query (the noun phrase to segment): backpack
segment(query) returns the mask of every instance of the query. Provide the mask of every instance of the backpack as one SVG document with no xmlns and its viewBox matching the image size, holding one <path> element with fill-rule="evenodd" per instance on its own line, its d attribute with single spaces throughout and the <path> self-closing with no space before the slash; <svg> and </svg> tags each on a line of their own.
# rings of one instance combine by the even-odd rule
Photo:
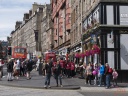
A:
<svg viewBox="0 0 128 96">
<path fill-rule="evenodd" d="M 111 73 L 113 72 L 112 68 L 109 67 L 108 72 Z"/>
</svg>

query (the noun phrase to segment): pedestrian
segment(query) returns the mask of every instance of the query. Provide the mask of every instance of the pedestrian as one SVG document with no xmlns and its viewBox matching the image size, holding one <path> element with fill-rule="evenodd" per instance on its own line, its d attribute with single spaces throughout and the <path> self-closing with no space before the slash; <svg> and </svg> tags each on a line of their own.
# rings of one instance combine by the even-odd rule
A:
<svg viewBox="0 0 128 96">
<path fill-rule="evenodd" d="M 50 84 L 50 80 L 52 72 L 51 68 L 52 70 L 52 61 L 48 60 L 47 59 L 45 66 L 45 72 L 46 76 L 45 79 L 45 83 L 44 88 L 48 88 L 47 87 L 51 88 Z"/>
<path fill-rule="evenodd" d="M 98 83 L 98 67 L 97 62 L 94 66 L 94 72 L 93 70 L 94 80 L 94 85 L 97 85 Z"/>
<path fill-rule="evenodd" d="M 69 78 L 71 74 L 70 75 L 71 71 L 70 69 L 71 69 L 70 61 L 68 60 L 67 59 L 66 70 L 66 74 L 67 78 Z"/>
<path fill-rule="evenodd" d="M 60 86 L 63 87 L 62 84 L 62 70 L 59 60 L 58 60 L 55 66 L 53 67 L 55 67 L 54 70 L 54 75 L 56 82 L 57 85 L 56 85 L 58 88 L 58 78 L 60 82 Z"/>
<path fill-rule="evenodd" d="M 4 62 L 1 58 L 0 61 L 0 81 L 3 75 L 3 70 Z"/>
<path fill-rule="evenodd" d="M 117 82 L 118 74 L 116 70 L 114 68 L 113 70 L 113 74 L 112 72 L 113 80 L 113 87 L 116 87 L 117 86 Z"/>
<path fill-rule="evenodd" d="M 73 61 L 71 60 L 70 64 L 71 62 L 71 77 L 73 78 L 75 75 L 75 65 Z"/>
<path fill-rule="evenodd" d="M 20 65 L 20 75 L 23 76 L 24 76 L 24 60 L 23 59 L 19 62 L 21 62 Z"/>
<path fill-rule="evenodd" d="M 27 58 L 26 67 L 26 74 L 27 80 L 30 80 L 31 78 L 30 72 L 32 71 L 32 67 L 33 63 L 32 60 L 28 60 Z"/>
<path fill-rule="evenodd" d="M 83 79 L 84 79 L 84 71 L 83 73 L 84 69 L 84 68 L 82 60 L 81 59 L 79 63 L 80 73 L 80 77 L 78 78 Z"/>
<path fill-rule="evenodd" d="M 62 74 L 64 77 L 65 73 L 64 75 L 64 69 L 65 63 L 63 59 L 64 58 L 60 58 L 60 62 L 59 60 L 62 70 Z"/>
<path fill-rule="evenodd" d="M 44 78 L 45 75 L 45 68 L 46 60 L 41 61 L 43 62 L 42 67 L 42 72 Z"/>
<path fill-rule="evenodd" d="M 7 73 L 8 71 L 7 79 L 8 81 L 12 81 L 12 77 L 13 67 L 13 63 L 11 59 L 9 59 L 7 65 Z"/>
<path fill-rule="evenodd" d="M 105 74 L 106 76 L 106 89 L 110 88 L 111 77 L 112 71 L 111 69 L 113 68 L 110 68 L 109 64 L 107 62 L 106 64 Z"/>
<path fill-rule="evenodd" d="M 91 85 L 91 81 L 92 77 L 91 79 L 92 75 L 92 67 L 90 63 L 89 64 L 86 68 L 86 83 L 87 85 L 89 80 L 89 85 Z"/>
<path fill-rule="evenodd" d="M 17 81 L 19 79 L 20 71 L 20 63 L 17 63 L 17 60 L 15 60 L 13 68 L 14 73 L 13 76 L 15 77 L 16 75 Z"/>
<path fill-rule="evenodd" d="M 105 84 L 103 77 L 104 79 L 105 70 L 105 66 L 101 64 L 100 63 L 99 76 L 100 74 L 99 79 L 99 85 L 97 86 L 101 86 L 102 85 L 102 81 L 103 81 L 105 86 L 106 82 Z"/>
</svg>

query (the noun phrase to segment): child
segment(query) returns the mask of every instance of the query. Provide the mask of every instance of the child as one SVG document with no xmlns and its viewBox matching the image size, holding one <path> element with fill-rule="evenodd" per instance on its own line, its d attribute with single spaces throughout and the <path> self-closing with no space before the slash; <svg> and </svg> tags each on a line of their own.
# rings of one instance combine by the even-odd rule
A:
<svg viewBox="0 0 128 96">
<path fill-rule="evenodd" d="M 113 74 L 112 72 L 113 80 L 113 87 L 116 86 L 117 86 L 117 80 L 118 74 L 116 70 L 114 68 L 113 70 Z M 115 82 L 116 85 L 114 85 Z"/>
</svg>

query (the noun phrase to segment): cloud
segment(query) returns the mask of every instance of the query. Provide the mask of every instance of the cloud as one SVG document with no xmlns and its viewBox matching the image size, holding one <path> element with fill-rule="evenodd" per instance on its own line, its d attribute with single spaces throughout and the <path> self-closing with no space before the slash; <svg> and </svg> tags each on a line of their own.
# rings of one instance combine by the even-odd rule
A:
<svg viewBox="0 0 128 96">
<path fill-rule="evenodd" d="M 13 29 L 14 31 L 15 26 L 15 22 L 18 21 L 22 21 L 23 19 L 24 12 L 25 13 L 30 12 L 28 11 L 32 8 L 32 4 L 35 2 L 37 2 L 39 4 L 45 4 L 45 1 L 48 5 L 50 2 L 50 0 L 1 0 L 0 3 L 0 40 L 5 40 L 7 39 L 7 35 L 8 37 Z"/>
</svg>

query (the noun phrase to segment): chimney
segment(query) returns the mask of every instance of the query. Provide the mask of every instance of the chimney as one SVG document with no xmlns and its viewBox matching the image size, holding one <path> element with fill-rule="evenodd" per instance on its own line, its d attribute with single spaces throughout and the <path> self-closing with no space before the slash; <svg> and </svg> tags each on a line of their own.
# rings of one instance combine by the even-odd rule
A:
<svg viewBox="0 0 128 96">
<path fill-rule="evenodd" d="M 32 15 L 32 10 L 29 10 L 29 19 Z"/>
<path fill-rule="evenodd" d="M 40 4 L 40 5 L 35 2 L 34 3 L 32 7 L 32 13 L 34 16 L 34 13 L 38 11 L 42 11 L 43 5 Z"/>
<path fill-rule="evenodd" d="M 25 13 L 23 19 L 24 22 L 25 20 L 25 24 L 29 19 L 29 13 Z"/>
<path fill-rule="evenodd" d="M 32 7 L 32 13 L 33 15 L 35 11 L 36 13 L 36 11 L 39 7 L 39 6 L 35 1 Z"/>
<path fill-rule="evenodd" d="M 22 24 L 22 21 L 16 21 L 15 30 Z"/>
</svg>

